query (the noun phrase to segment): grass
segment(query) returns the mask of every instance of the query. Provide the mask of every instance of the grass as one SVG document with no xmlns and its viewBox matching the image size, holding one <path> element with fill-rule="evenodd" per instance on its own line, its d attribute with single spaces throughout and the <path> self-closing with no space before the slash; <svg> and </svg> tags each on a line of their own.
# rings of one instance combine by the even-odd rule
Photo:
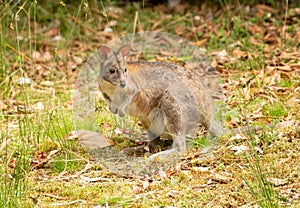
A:
<svg viewBox="0 0 300 208">
<path fill-rule="evenodd" d="M 121 8 L 114 2 L 101 1 L 97 2 L 82 1 L 72 5 L 65 2 L 45 3 L 33 1 L 13 2 L 8 1 L 1 5 L 0 34 L 0 163 L 0 207 L 47 207 L 53 205 L 61 207 L 92 207 L 98 205 L 116 207 L 151 207 L 158 206 L 193 207 L 281 207 L 285 206 L 296 207 L 299 203 L 300 182 L 299 178 L 299 126 L 294 125 L 280 130 L 265 127 L 264 131 L 258 134 L 236 137 L 223 136 L 215 154 L 203 161 L 197 155 L 207 143 L 206 137 L 200 134 L 183 160 L 177 164 L 177 169 L 170 167 L 165 173 L 144 179 L 125 177 L 110 172 L 91 160 L 77 141 L 66 140 L 66 135 L 73 130 L 72 107 L 72 94 L 77 74 L 87 58 L 94 52 L 99 45 L 108 41 L 114 36 L 131 33 L 135 26 L 137 31 L 154 29 L 178 34 L 194 42 L 201 42 L 222 77 L 226 91 L 225 126 L 230 128 L 253 124 L 262 125 L 283 120 L 299 120 L 299 60 L 297 36 L 300 26 L 299 20 L 293 20 L 296 5 L 290 4 L 288 21 L 285 36 L 281 36 L 285 12 L 274 1 L 269 2 L 279 12 L 269 15 L 267 10 L 252 12 L 241 2 L 237 8 L 231 8 L 229 3 L 225 1 L 216 6 L 203 3 L 205 11 L 195 6 L 187 6 L 187 10 L 172 11 L 165 6 L 160 5 L 145 7 L 139 2 Z M 129 145 L 114 130 L 119 125 L 126 129 L 140 131 L 136 121 L 120 121 L 109 113 L 104 102 L 100 102 L 98 108 L 101 113 L 98 122 L 99 131 L 122 145 Z M 59 150 L 40 169 L 34 169 L 32 165 L 34 161 L 40 161 L 54 150 Z M 235 146 L 247 146 L 248 150 L 238 154 L 230 149 Z M 19 85 L 16 80 L 23 77 L 30 78 L 30 84 Z M 204 22 L 197 26 L 193 18 L 199 14 Z M 214 54 L 223 50 L 227 52 L 224 60 Z M 270 177 L 288 181 L 280 185 L 273 182 Z M 137 25 L 132 25 L 136 10 L 139 14 Z M 103 33 L 105 27 L 111 27 L 114 33 Z M 82 176 L 98 179 L 94 182 L 87 181 Z M 82 61 L 76 61 L 74 57 L 80 57 Z M 265 35 L 275 35 L 275 39 Z M 255 3 L 249 7 L 255 8 Z"/>
</svg>

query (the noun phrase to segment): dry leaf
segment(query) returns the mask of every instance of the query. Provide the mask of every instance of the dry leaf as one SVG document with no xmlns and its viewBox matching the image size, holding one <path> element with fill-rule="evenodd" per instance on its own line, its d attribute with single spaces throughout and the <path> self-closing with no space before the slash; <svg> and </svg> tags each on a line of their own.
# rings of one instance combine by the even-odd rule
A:
<svg viewBox="0 0 300 208">
<path fill-rule="evenodd" d="M 45 61 L 49 61 L 53 58 L 51 54 L 49 53 L 51 52 L 46 51 L 42 56 L 42 57 Z"/>
<path fill-rule="evenodd" d="M 201 173 L 205 172 L 209 172 L 210 168 L 211 167 L 192 167 L 191 170 L 192 172 Z"/>
<path fill-rule="evenodd" d="M 16 166 L 17 161 L 16 158 L 12 158 L 9 163 L 9 167 L 14 169 Z"/>
<path fill-rule="evenodd" d="M 144 190 L 149 190 L 150 188 L 150 184 L 148 180 L 142 182 L 142 186 Z"/>
<path fill-rule="evenodd" d="M 84 147 L 91 150 L 102 148 L 115 145 L 113 144 L 115 143 L 111 140 L 105 137 L 101 134 L 100 133 L 87 130 L 76 130 L 78 131 L 73 131 L 67 134 L 67 136 L 63 139 L 71 139 L 78 138 L 79 141 L 83 146 Z"/>
<path fill-rule="evenodd" d="M 216 182 L 221 183 L 230 183 L 228 182 L 232 181 L 232 175 L 230 173 L 224 172 L 220 172 L 222 173 L 215 173 L 213 174 L 211 179 Z"/>
<path fill-rule="evenodd" d="M 7 105 L 0 100 L 0 110 L 2 111 L 6 111 L 7 109 Z"/>
<path fill-rule="evenodd" d="M 200 40 L 196 42 L 195 43 L 196 46 L 200 46 L 206 43 L 207 41 L 207 39 L 203 39 L 201 40 Z"/>
<path fill-rule="evenodd" d="M 33 51 L 32 54 L 31 58 L 32 57 L 34 59 L 39 59 L 41 57 L 41 53 L 38 51 Z"/>
<path fill-rule="evenodd" d="M 36 111 L 42 111 L 44 108 L 44 106 L 42 102 L 39 102 L 31 106 L 32 109 Z"/>
<path fill-rule="evenodd" d="M 276 10 L 271 7 L 268 6 L 263 4 L 257 4 L 259 5 L 255 5 L 255 8 L 261 12 L 262 13 L 267 12 L 272 14 L 276 13 Z"/>
<path fill-rule="evenodd" d="M 273 185 L 276 186 L 280 186 L 288 184 L 288 179 L 284 179 L 274 178 L 267 178 L 267 181 Z"/>
<path fill-rule="evenodd" d="M 262 34 L 262 28 L 255 24 L 251 24 L 251 26 L 250 24 L 248 28 L 249 30 L 252 34 Z M 255 40 L 253 36 L 252 38 L 254 40 Z"/>
<path fill-rule="evenodd" d="M 136 185 L 133 185 L 133 189 L 132 187 L 133 192 L 137 194 L 137 193 L 141 193 L 143 190 L 140 186 Z"/>
<path fill-rule="evenodd" d="M 242 58 L 243 56 L 243 58 L 247 56 L 247 52 L 241 51 L 237 49 L 235 49 L 234 51 L 233 49 L 233 54 L 235 58 Z"/>
<path fill-rule="evenodd" d="M 158 172 L 159 175 L 161 179 L 167 179 L 168 177 L 166 173 L 162 170 L 160 169 Z"/>
<path fill-rule="evenodd" d="M 224 59 L 227 55 L 227 53 L 225 49 L 221 51 L 217 51 L 210 54 L 212 55 L 215 55 L 216 56 L 220 59 Z"/>
<path fill-rule="evenodd" d="M 50 161 L 53 157 L 54 156 L 56 155 L 61 151 L 57 150 L 52 150 L 47 156 L 47 153 L 41 151 L 37 152 L 38 153 L 34 156 L 34 160 L 31 162 L 31 166 L 35 169 L 39 169 L 41 168 Z"/>
<path fill-rule="evenodd" d="M 178 175 L 178 171 L 179 172 L 176 168 L 176 167 L 168 169 L 165 171 L 165 172 L 168 178 L 169 177 L 173 175 Z"/>
<path fill-rule="evenodd" d="M 48 30 L 45 34 L 47 37 L 53 37 L 59 34 L 60 29 L 58 27 L 56 28 L 52 28 Z"/>
<path fill-rule="evenodd" d="M 31 79 L 26 77 L 19 77 L 21 78 L 14 79 L 13 82 L 18 84 L 19 85 L 29 85 L 33 83 Z"/>
<path fill-rule="evenodd" d="M 175 195 L 179 194 L 179 191 L 175 190 L 170 190 L 166 195 L 169 197 L 173 197 L 171 198 L 175 197 Z"/>
<path fill-rule="evenodd" d="M 250 38 L 250 43 L 254 45 L 260 45 L 262 44 L 258 42 L 257 39 L 256 39 L 253 37 Z"/>
<path fill-rule="evenodd" d="M 246 146 L 242 145 L 238 146 L 233 146 L 230 150 L 234 151 L 235 153 L 235 155 L 241 154 L 245 151 L 248 151 L 250 149 Z"/>
<path fill-rule="evenodd" d="M 257 147 L 254 147 L 254 150 L 259 154 L 263 154 L 263 150 L 259 147 L 255 146 Z"/>
<path fill-rule="evenodd" d="M 83 63 L 83 59 L 81 57 L 75 56 L 73 58 L 77 65 L 81 65 Z"/>
<path fill-rule="evenodd" d="M 42 81 L 39 83 L 41 86 L 48 87 L 53 87 L 54 86 L 54 82 L 52 81 Z"/>
<path fill-rule="evenodd" d="M 243 135 L 237 134 L 229 138 L 229 141 L 240 141 L 247 140 L 247 137 Z"/>
<path fill-rule="evenodd" d="M 114 131 L 114 133 L 120 135 L 124 133 L 118 128 L 117 127 Z"/>
</svg>

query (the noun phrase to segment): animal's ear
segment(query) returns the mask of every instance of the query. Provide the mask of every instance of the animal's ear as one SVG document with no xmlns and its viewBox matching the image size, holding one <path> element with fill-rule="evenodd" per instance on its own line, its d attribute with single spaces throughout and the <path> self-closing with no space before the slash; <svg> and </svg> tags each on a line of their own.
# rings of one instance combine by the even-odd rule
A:
<svg viewBox="0 0 300 208">
<path fill-rule="evenodd" d="M 126 44 L 122 46 L 118 51 L 118 53 L 124 57 L 125 59 L 128 55 L 129 56 L 131 48 L 131 44 Z"/>
<path fill-rule="evenodd" d="M 107 58 L 112 52 L 112 51 L 109 47 L 105 46 L 100 46 L 98 50 L 99 55 L 102 63 L 103 62 L 107 59 Z"/>
</svg>

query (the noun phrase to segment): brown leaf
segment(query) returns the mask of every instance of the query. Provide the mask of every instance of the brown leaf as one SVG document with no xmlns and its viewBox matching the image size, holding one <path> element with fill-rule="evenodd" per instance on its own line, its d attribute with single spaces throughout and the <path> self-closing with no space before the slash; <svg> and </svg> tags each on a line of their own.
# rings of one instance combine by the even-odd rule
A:
<svg viewBox="0 0 300 208">
<path fill-rule="evenodd" d="M 168 197 L 172 197 L 172 198 L 179 194 L 179 191 L 175 190 L 171 190 L 166 194 Z"/>
<path fill-rule="evenodd" d="M 231 117 L 230 121 L 228 123 L 232 126 L 238 126 L 238 124 L 236 120 L 232 117 Z"/>
<path fill-rule="evenodd" d="M 250 148 L 244 145 L 237 145 L 239 146 L 235 146 L 231 147 L 230 151 L 231 150 L 235 152 L 235 155 L 241 154 L 245 151 L 248 151 L 249 149 Z"/>
<path fill-rule="evenodd" d="M 273 14 L 276 13 L 276 12 L 277 11 L 272 8 L 268 6 L 263 4 L 258 4 L 260 5 L 256 5 L 255 7 L 259 12 L 264 13 L 265 12 Z"/>
<path fill-rule="evenodd" d="M 179 171 L 175 168 L 169 168 L 171 169 L 167 169 L 165 172 L 168 178 L 169 177 L 173 175 L 178 175 Z"/>
<path fill-rule="evenodd" d="M 30 78 L 24 77 L 19 77 L 21 78 L 17 78 L 13 80 L 13 82 L 18 84 L 19 85 L 29 85 L 33 83 L 33 82 Z"/>
<path fill-rule="evenodd" d="M 160 169 L 158 172 L 160 178 L 163 179 L 167 179 L 168 177 L 166 173 L 164 171 Z"/>
<path fill-rule="evenodd" d="M 192 167 L 191 170 L 192 172 L 199 173 L 209 172 L 210 171 L 210 167 Z"/>
<path fill-rule="evenodd" d="M 34 156 L 34 160 L 31 162 L 31 166 L 35 169 L 39 169 L 41 168 L 51 160 L 53 156 L 54 156 L 59 153 L 59 150 L 52 150 L 47 156 L 47 153 L 41 151 L 37 152 L 38 153 Z"/>
<path fill-rule="evenodd" d="M 39 101 L 40 102 L 38 102 L 35 104 L 30 107 L 35 111 L 41 111 L 45 108 L 44 107 L 43 103 Z"/>
<path fill-rule="evenodd" d="M 141 187 L 138 185 L 133 185 L 132 189 L 134 193 L 137 193 L 135 194 L 140 193 L 143 191 L 142 187 Z"/>
<path fill-rule="evenodd" d="M 250 38 L 250 43 L 254 45 L 260 45 L 262 44 L 258 42 L 257 39 L 256 39 L 253 37 Z"/>
<path fill-rule="evenodd" d="M 17 161 L 16 158 L 12 158 L 10 162 L 9 163 L 9 167 L 13 168 L 13 170 L 16 166 Z"/>
<path fill-rule="evenodd" d="M 58 27 L 56 28 L 52 28 L 48 30 L 45 34 L 45 36 L 49 37 L 53 37 L 59 34 L 60 29 Z"/>
<path fill-rule="evenodd" d="M 285 66 L 278 66 L 277 69 L 283 71 L 289 72 L 293 70 L 292 69 L 291 66 L 287 65 L 283 65 Z"/>
<path fill-rule="evenodd" d="M 297 31 L 295 37 L 295 41 L 299 43 L 300 41 L 300 31 Z"/>
<path fill-rule="evenodd" d="M 204 39 L 200 40 L 196 42 L 195 43 L 196 46 L 201 46 L 207 42 L 207 39 Z"/>
<path fill-rule="evenodd" d="M 281 43 L 281 41 L 279 37 L 274 33 L 269 33 L 264 37 L 264 41 L 268 44 L 273 45 L 277 45 Z"/>
<path fill-rule="evenodd" d="M 41 53 L 38 51 L 33 51 L 32 54 L 31 58 L 32 57 L 34 59 L 39 59 L 41 57 Z"/>
<path fill-rule="evenodd" d="M 248 138 L 246 136 L 238 134 L 235 134 L 235 135 L 229 138 L 230 143 L 231 142 L 234 142 L 248 140 Z"/>
<path fill-rule="evenodd" d="M 7 105 L 0 100 L 0 110 L 2 111 L 6 111 L 7 109 Z"/>
<path fill-rule="evenodd" d="M 288 184 L 288 179 L 284 179 L 274 178 L 267 178 L 267 181 L 273 185 L 276 186 L 280 186 Z"/>
<path fill-rule="evenodd" d="M 242 58 L 243 56 L 243 58 L 247 56 L 247 53 L 243 51 L 241 51 L 237 49 L 235 49 L 234 51 L 233 49 L 233 54 L 235 58 Z"/>
<path fill-rule="evenodd" d="M 44 59 L 42 60 L 49 61 L 52 59 L 52 54 L 51 56 L 50 52 L 46 51 L 42 56 L 43 57 L 40 57 Z"/>
<path fill-rule="evenodd" d="M 251 24 L 251 26 L 250 24 L 248 28 L 252 34 L 262 34 L 262 30 L 261 27 L 260 27 L 255 24 Z M 254 37 L 251 37 L 251 39 L 254 39 Z"/>
<path fill-rule="evenodd" d="M 178 35 L 180 35 L 184 34 L 185 30 L 184 27 L 180 26 L 177 26 L 175 29 L 175 33 Z"/>
<path fill-rule="evenodd" d="M 142 185 L 144 190 L 149 190 L 150 188 L 150 184 L 148 180 L 144 181 L 143 180 Z"/>
<path fill-rule="evenodd" d="M 71 140 L 77 138 L 79 141 L 83 146 L 84 147 L 91 150 L 105 147 L 114 145 L 114 142 L 111 140 L 105 137 L 101 134 L 100 133 L 87 130 L 76 130 L 78 131 L 73 131 L 67 134 L 64 138 L 65 139 Z"/>
<path fill-rule="evenodd" d="M 215 173 L 213 174 L 211 179 L 216 182 L 221 183 L 225 183 L 225 184 L 230 182 L 231 180 L 232 182 L 232 175 L 230 173 L 224 172 L 220 172 L 222 173 Z"/>
</svg>

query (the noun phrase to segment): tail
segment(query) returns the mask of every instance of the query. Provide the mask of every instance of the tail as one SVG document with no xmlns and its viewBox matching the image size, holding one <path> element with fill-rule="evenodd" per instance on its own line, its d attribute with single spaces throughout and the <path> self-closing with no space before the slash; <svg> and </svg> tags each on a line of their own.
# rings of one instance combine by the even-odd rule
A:
<svg viewBox="0 0 300 208">
<path fill-rule="evenodd" d="M 245 126 L 245 127 L 230 129 L 226 129 L 223 131 L 223 135 L 238 134 L 245 134 L 249 135 L 258 133 L 264 130 L 264 128 L 259 126 Z M 290 121 L 286 121 L 280 122 L 276 124 L 269 124 L 265 127 L 273 129 L 278 129 L 285 128 L 285 127 L 294 125 L 296 122 L 292 120 Z"/>
</svg>

